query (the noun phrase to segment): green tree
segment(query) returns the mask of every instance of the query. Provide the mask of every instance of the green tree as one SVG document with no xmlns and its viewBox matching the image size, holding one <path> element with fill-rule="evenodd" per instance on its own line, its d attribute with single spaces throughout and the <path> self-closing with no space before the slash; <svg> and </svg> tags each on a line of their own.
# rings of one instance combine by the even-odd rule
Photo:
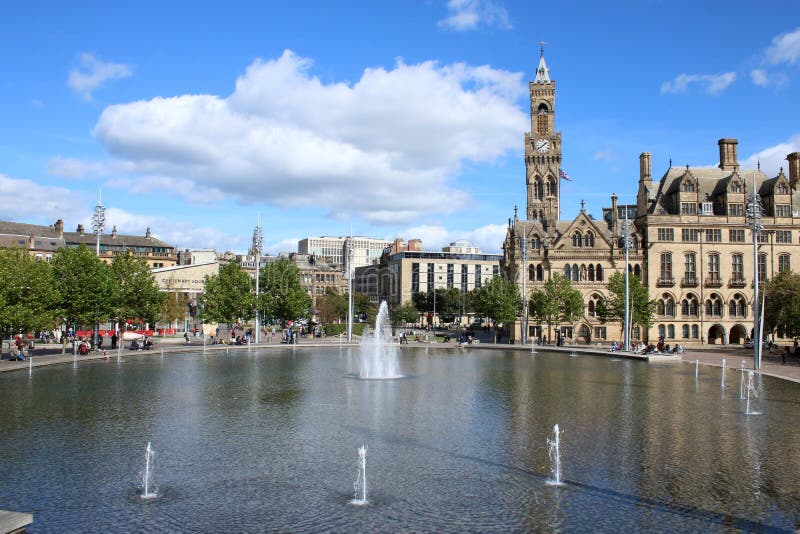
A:
<svg viewBox="0 0 800 534">
<path fill-rule="evenodd" d="M 276 261 L 267 264 L 262 267 L 260 275 L 261 291 L 258 302 L 265 317 L 272 317 L 283 322 L 300 318 L 308 317 L 312 301 L 306 290 L 300 285 L 300 272 L 296 265 L 287 258 L 281 258 Z"/>
<path fill-rule="evenodd" d="M 515 282 L 498 277 L 494 277 L 490 282 L 484 285 L 475 293 L 474 304 L 475 311 L 498 322 L 507 323 L 515 320 L 520 310 L 522 301 L 519 289 Z"/>
<path fill-rule="evenodd" d="M 69 247 L 60 249 L 54 256 L 52 263 L 54 285 L 60 297 L 59 307 L 62 311 L 65 326 L 93 326 L 115 316 L 115 302 L 117 295 L 110 267 L 96 256 L 95 252 L 82 245 L 76 248 Z"/>
<path fill-rule="evenodd" d="M 800 337 L 800 275 L 789 271 L 779 273 L 764 284 L 765 297 L 764 312 L 764 333 L 776 330 L 781 336 L 793 338 Z"/>
<path fill-rule="evenodd" d="M 394 325 L 405 325 L 409 323 L 416 323 L 418 319 L 419 315 L 418 309 L 414 305 L 413 303 L 407 303 L 394 309 L 392 315 Z"/>
<path fill-rule="evenodd" d="M 656 305 L 656 301 L 650 299 L 648 289 L 640 280 L 638 276 L 629 273 L 629 311 L 632 325 L 636 325 L 646 329 L 653 324 Z M 619 322 L 622 329 L 625 315 L 625 274 L 617 272 L 610 277 L 607 282 L 608 298 L 598 303 L 596 312 L 598 317 L 603 323 L 610 322 Z"/>
<path fill-rule="evenodd" d="M 353 303 L 354 317 L 364 316 L 366 322 L 370 324 L 374 323 L 378 312 L 378 306 L 371 301 L 369 295 L 358 292 L 353 292 Z"/>
<path fill-rule="evenodd" d="M 184 319 L 188 313 L 189 297 L 183 292 L 170 291 L 165 293 L 164 292 L 165 297 L 160 309 L 159 314 L 161 319 L 170 323 L 175 321 Z"/>
<path fill-rule="evenodd" d="M 7 336 L 22 332 L 45 330 L 53 328 L 59 321 L 60 313 L 59 309 L 60 299 L 54 284 L 52 269 L 49 264 L 31 257 L 25 250 L 18 248 L 0 249 L 0 342 Z"/>
<path fill-rule="evenodd" d="M 330 287 L 326 287 L 324 296 L 318 299 L 316 308 L 320 319 L 323 323 L 337 323 L 345 320 L 348 309 L 348 303 L 345 295 L 340 294 L 336 288 Z"/>
<path fill-rule="evenodd" d="M 584 303 L 582 295 L 579 290 L 573 288 L 569 279 L 556 272 L 550 280 L 546 281 L 542 289 L 533 291 L 529 300 L 529 315 L 540 324 L 548 324 L 548 337 L 552 340 L 552 325 L 572 324 L 582 316 Z"/>
<path fill-rule="evenodd" d="M 129 254 L 122 254 L 114 257 L 110 267 L 111 275 L 115 285 L 115 292 L 114 307 L 119 320 L 138 318 L 155 324 L 167 298 L 167 294 L 160 291 L 145 259 Z"/>
<path fill-rule="evenodd" d="M 217 275 L 207 276 L 205 280 L 205 293 L 201 296 L 202 312 L 202 317 L 207 322 L 235 323 L 240 319 L 247 321 L 255 316 L 255 297 L 252 292 L 254 285 L 253 279 L 236 263 L 231 262 L 222 266 Z"/>
</svg>

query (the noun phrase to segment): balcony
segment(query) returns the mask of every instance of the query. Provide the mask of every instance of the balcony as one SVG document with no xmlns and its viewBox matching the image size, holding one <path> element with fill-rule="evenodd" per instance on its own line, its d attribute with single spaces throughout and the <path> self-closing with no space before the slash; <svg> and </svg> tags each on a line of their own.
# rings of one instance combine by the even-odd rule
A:
<svg viewBox="0 0 800 534">
<path fill-rule="evenodd" d="M 671 287 L 675 285 L 675 282 L 674 278 L 668 277 L 670 278 L 660 277 L 659 277 L 656 283 L 657 287 Z"/>
<path fill-rule="evenodd" d="M 745 280 L 743 276 L 734 276 L 729 280 L 729 284 L 728 284 L 730 288 L 743 288 L 747 285 Z"/>
<path fill-rule="evenodd" d="M 681 287 L 696 287 L 699 285 L 699 281 L 695 275 L 687 275 L 682 278 L 681 283 Z"/>
<path fill-rule="evenodd" d="M 705 282 L 705 286 L 711 288 L 717 288 L 722 287 L 723 283 L 719 275 L 713 275 L 706 278 Z"/>
</svg>

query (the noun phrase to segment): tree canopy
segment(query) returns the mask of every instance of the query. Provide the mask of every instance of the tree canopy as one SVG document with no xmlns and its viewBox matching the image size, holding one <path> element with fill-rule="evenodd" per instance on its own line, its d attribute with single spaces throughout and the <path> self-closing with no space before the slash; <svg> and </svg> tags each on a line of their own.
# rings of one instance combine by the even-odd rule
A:
<svg viewBox="0 0 800 534">
<path fill-rule="evenodd" d="M 60 299 L 54 283 L 53 274 L 49 264 L 31 257 L 25 250 L 18 248 L 0 249 L 0 331 L 1 337 L 20 332 L 44 330 L 53 328 L 59 321 L 60 313 Z"/>
<path fill-rule="evenodd" d="M 573 323 L 582 316 L 584 303 L 582 295 L 579 290 L 573 288 L 570 281 L 561 274 L 555 273 L 551 279 L 545 282 L 543 288 L 533 291 L 529 300 L 529 313 L 533 320 L 549 326 L 558 325 L 565 323 Z"/>
<path fill-rule="evenodd" d="M 631 325 L 637 325 L 647 329 L 653 324 L 656 302 L 650 299 L 648 289 L 640 280 L 638 276 L 629 273 L 629 292 Z M 610 322 L 616 322 L 623 323 L 625 314 L 625 273 L 616 272 L 607 281 L 608 298 L 598 303 L 597 310 L 598 317 L 603 323 Z"/>
<path fill-rule="evenodd" d="M 205 293 L 201 296 L 202 310 L 201 315 L 206 322 L 213 322 L 236 323 L 239 319 L 248 320 L 255 316 L 255 297 L 252 292 L 254 283 L 250 276 L 236 263 L 229 263 L 220 267 L 219 274 L 206 277 L 205 286 Z"/>
<path fill-rule="evenodd" d="M 515 320 L 520 311 L 522 300 L 518 286 L 515 282 L 498 277 L 494 277 L 491 281 L 484 285 L 474 293 L 474 308 L 476 312 L 493 319 L 496 322 L 511 322 Z"/>
<path fill-rule="evenodd" d="M 92 325 L 109 319 L 115 316 L 117 294 L 110 267 L 96 256 L 95 252 L 82 245 L 76 248 L 69 247 L 60 249 L 54 256 L 52 263 L 54 286 L 60 296 L 60 305 L 65 323 L 69 326 L 75 325 L 80 326 Z"/>
<path fill-rule="evenodd" d="M 261 294 L 258 300 L 259 306 L 266 317 L 272 317 L 283 322 L 300 318 L 308 317 L 312 301 L 306 290 L 300 285 L 300 273 L 298 267 L 287 258 L 281 258 L 263 266 L 260 273 L 260 286 Z"/>
<path fill-rule="evenodd" d="M 332 287 L 326 287 L 325 295 L 317 300 L 316 308 L 319 319 L 324 323 L 336 323 L 344 321 L 347 315 L 348 307 L 347 296 L 339 293 L 337 289 Z"/>
<path fill-rule="evenodd" d="M 410 323 L 415 323 L 419 317 L 419 311 L 413 303 L 408 303 L 401 306 L 396 307 L 392 312 L 393 323 L 397 325 L 404 325 Z"/>
<path fill-rule="evenodd" d="M 111 274 L 114 284 L 115 295 L 113 304 L 117 317 L 122 320 L 137 318 L 154 322 L 159 319 L 167 297 L 166 293 L 160 291 L 146 261 L 142 258 L 128 254 L 122 254 L 114 257 L 110 267 Z"/>
<path fill-rule="evenodd" d="M 800 337 L 800 275 L 789 271 L 779 273 L 764 284 L 765 297 L 764 312 L 764 321 L 765 333 L 775 330 L 784 337 Z"/>
</svg>

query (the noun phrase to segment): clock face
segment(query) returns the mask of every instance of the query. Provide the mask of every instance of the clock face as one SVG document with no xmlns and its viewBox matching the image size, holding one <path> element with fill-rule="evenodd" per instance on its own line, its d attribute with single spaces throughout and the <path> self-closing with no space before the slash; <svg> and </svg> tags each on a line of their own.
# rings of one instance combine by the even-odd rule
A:
<svg viewBox="0 0 800 534">
<path fill-rule="evenodd" d="M 547 152 L 550 148 L 550 144 L 548 140 L 544 139 L 540 139 L 536 141 L 535 146 L 536 150 L 537 150 L 541 153 Z"/>
</svg>

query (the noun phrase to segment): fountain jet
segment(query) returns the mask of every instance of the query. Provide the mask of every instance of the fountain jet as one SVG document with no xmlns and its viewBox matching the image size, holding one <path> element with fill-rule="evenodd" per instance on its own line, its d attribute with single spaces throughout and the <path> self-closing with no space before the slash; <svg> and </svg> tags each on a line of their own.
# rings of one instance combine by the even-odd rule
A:
<svg viewBox="0 0 800 534">
<path fill-rule="evenodd" d="M 368 504 L 367 495 L 366 468 L 366 460 L 367 446 L 363 445 L 358 449 L 359 461 L 359 466 L 357 478 L 354 484 L 354 497 L 350 502 L 355 505 L 364 505 Z"/>
<path fill-rule="evenodd" d="M 387 303 L 382 300 L 377 317 L 374 332 L 369 336 L 364 336 L 360 349 L 360 369 L 359 378 L 366 379 L 387 379 L 398 378 L 402 376 L 399 372 L 398 367 L 397 348 L 391 341 L 391 327 L 389 323 L 389 316 Z"/>
<path fill-rule="evenodd" d="M 145 499 L 154 498 L 157 496 L 157 489 L 154 482 L 155 453 L 151 446 L 151 442 L 148 442 L 146 450 L 145 461 L 145 468 L 142 477 L 141 497 Z"/>
<path fill-rule="evenodd" d="M 549 485 L 559 486 L 563 484 L 561 480 L 560 442 L 560 433 L 558 424 L 555 424 L 553 430 L 553 439 L 547 439 L 549 455 L 551 462 L 551 469 L 552 477 L 546 482 Z"/>
</svg>

